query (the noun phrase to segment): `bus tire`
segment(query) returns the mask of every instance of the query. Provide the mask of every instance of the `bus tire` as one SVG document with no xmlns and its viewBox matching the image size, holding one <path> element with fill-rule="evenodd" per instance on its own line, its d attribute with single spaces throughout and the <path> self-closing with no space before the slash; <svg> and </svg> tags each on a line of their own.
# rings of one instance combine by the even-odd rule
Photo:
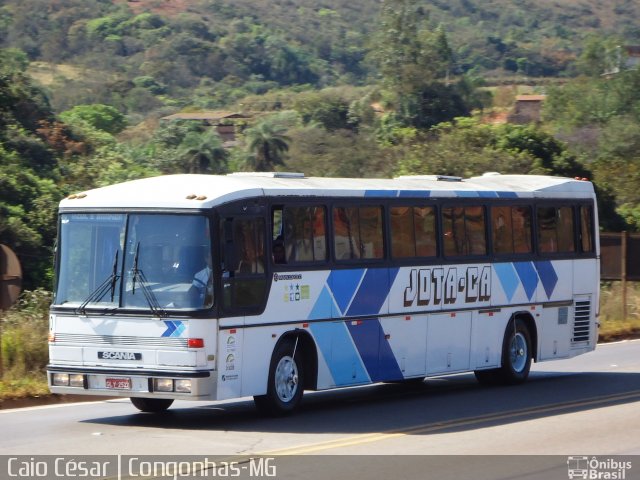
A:
<svg viewBox="0 0 640 480">
<path fill-rule="evenodd" d="M 502 353 L 501 367 L 496 369 L 478 370 L 474 371 L 475 376 L 479 383 L 489 386 L 500 385 L 515 385 L 525 382 L 528 377 L 532 360 L 532 347 L 531 336 L 527 326 L 522 320 L 516 318 L 515 320 L 510 320 L 506 330 L 503 342 Z"/>
<path fill-rule="evenodd" d="M 174 400 L 172 399 L 146 398 L 138 397 L 131 397 L 130 399 L 133 405 L 139 410 L 143 412 L 153 413 L 157 413 L 165 411 L 171 406 Z"/>
<path fill-rule="evenodd" d="M 282 415 L 290 413 L 296 409 L 302 398 L 304 387 L 304 371 L 301 359 L 300 343 L 296 346 L 295 339 L 288 339 L 279 343 L 273 353 L 270 365 L 267 390 L 267 395 L 254 396 L 254 402 L 259 411 L 271 415 Z"/>
<path fill-rule="evenodd" d="M 521 319 L 517 319 L 510 321 L 507 327 L 503 343 L 502 356 L 502 365 L 500 371 L 500 375 L 502 383 L 510 385 L 520 384 L 526 381 L 528 377 L 532 360 L 532 347 L 531 336 L 527 326 Z"/>
</svg>

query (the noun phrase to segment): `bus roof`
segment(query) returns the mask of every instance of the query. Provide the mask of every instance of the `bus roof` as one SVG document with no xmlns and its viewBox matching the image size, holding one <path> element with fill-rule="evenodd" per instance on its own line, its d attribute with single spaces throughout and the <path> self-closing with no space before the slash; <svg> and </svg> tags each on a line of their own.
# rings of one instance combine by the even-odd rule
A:
<svg viewBox="0 0 640 480">
<path fill-rule="evenodd" d="M 60 209 L 110 209 L 133 208 L 182 209 L 205 209 L 243 198 L 266 196 L 366 197 L 450 198 L 455 197 L 502 198 L 594 198 L 594 191 L 591 182 L 569 178 L 529 175 L 502 175 L 493 173 L 467 179 L 439 176 L 406 176 L 389 179 L 333 178 L 309 177 L 300 174 L 283 173 L 238 173 L 226 175 L 212 175 L 186 174 L 161 176 L 131 181 L 70 195 L 60 203 Z"/>
</svg>

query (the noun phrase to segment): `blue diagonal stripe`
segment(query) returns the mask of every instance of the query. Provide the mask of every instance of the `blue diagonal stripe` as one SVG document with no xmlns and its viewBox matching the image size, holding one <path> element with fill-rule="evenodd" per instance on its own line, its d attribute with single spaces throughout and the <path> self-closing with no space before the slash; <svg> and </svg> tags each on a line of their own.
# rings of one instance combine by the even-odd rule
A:
<svg viewBox="0 0 640 480">
<path fill-rule="evenodd" d="M 357 324 L 348 323 L 347 327 L 369 376 L 373 382 L 393 380 L 398 380 L 403 378 L 402 372 L 388 342 L 384 337 L 384 331 L 378 319 L 366 320 Z"/>
<path fill-rule="evenodd" d="M 493 266 L 508 300 L 511 301 L 520 283 L 518 276 L 512 263 L 498 263 Z"/>
<path fill-rule="evenodd" d="M 351 337 L 344 322 L 322 322 L 311 324 L 310 329 L 331 374 L 335 386 L 351 385 L 359 383 L 368 383 L 370 378 L 354 345 Z"/>
<path fill-rule="evenodd" d="M 340 315 L 344 315 L 355 293 L 362 278 L 366 271 L 365 269 L 356 269 L 352 270 L 340 270 L 332 271 L 327 281 L 329 287 L 340 311 Z"/>
<path fill-rule="evenodd" d="M 398 273 L 399 269 L 393 269 L 380 268 L 376 269 L 368 269 L 349 308 L 348 313 L 349 316 L 374 315 L 381 313 L 380 311 L 389 293 L 389 285 L 392 285 Z"/>
<path fill-rule="evenodd" d="M 535 262 L 535 266 L 548 299 L 550 299 L 557 284 L 558 280 L 558 276 L 553 266 L 551 261 L 539 261 Z"/>
<path fill-rule="evenodd" d="M 531 300 L 535 292 L 537 286 L 538 280 L 538 276 L 532 262 L 516 262 L 512 265 L 514 265 L 516 271 L 521 281 L 528 299 Z"/>
</svg>

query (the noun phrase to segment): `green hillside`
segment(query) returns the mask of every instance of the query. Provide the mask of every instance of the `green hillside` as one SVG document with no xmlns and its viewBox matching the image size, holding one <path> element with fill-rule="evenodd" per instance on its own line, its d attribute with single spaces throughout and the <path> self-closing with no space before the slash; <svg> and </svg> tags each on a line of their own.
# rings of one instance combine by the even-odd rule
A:
<svg viewBox="0 0 640 480">
<path fill-rule="evenodd" d="M 189 105 L 206 108 L 221 107 L 249 93 L 261 93 L 284 86 L 299 85 L 324 86 L 369 83 L 379 75 L 369 56 L 376 49 L 375 36 L 378 29 L 380 2 L 360 0 L 271 0 L 267 2 L 252 0 L 141 0 L 128 2 L 97 0 L 5 0 L 0 8 L 0 47 L 18 47 L 37 63 L 31 73 L 47 87 L 54 110 L 61 111 L 79 103 L 100 101 L 143 116 L 159 108 Z M 574 63 L 589 35 L 614 36 L 621 43 L 640 43 L 640 3 L 630 0 L 601 1 L 593 0 L 556 1 L 552 0 L 436 0 L 419 2 L 419 14 L 432 28 L 443 27 L 452 52 L 452 75 L 469 73 L 495 81 L 517 77 L 567 77 L 576 74 Z"/>
</svg>

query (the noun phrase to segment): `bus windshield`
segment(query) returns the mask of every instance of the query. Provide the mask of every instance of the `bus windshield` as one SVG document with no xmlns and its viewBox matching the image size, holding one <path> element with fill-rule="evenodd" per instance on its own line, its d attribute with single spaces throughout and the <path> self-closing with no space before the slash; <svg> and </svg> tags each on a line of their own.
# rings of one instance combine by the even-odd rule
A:
<svg viewBox="0 0 640 480">
<path fill-rule="evenodd" d="M 136 214 L 73 214 L 61 214 L 58 250 L 57 281 L 54 305 L 74 308 L 82 312 L 86 309 L 110 309 L 123 308 L 151 310 L 158 315 L 166 310 L 210 308 L 213 304 L 213 285 L 210 231 L 208 218 L 200 215 Z"/>
</svg>

